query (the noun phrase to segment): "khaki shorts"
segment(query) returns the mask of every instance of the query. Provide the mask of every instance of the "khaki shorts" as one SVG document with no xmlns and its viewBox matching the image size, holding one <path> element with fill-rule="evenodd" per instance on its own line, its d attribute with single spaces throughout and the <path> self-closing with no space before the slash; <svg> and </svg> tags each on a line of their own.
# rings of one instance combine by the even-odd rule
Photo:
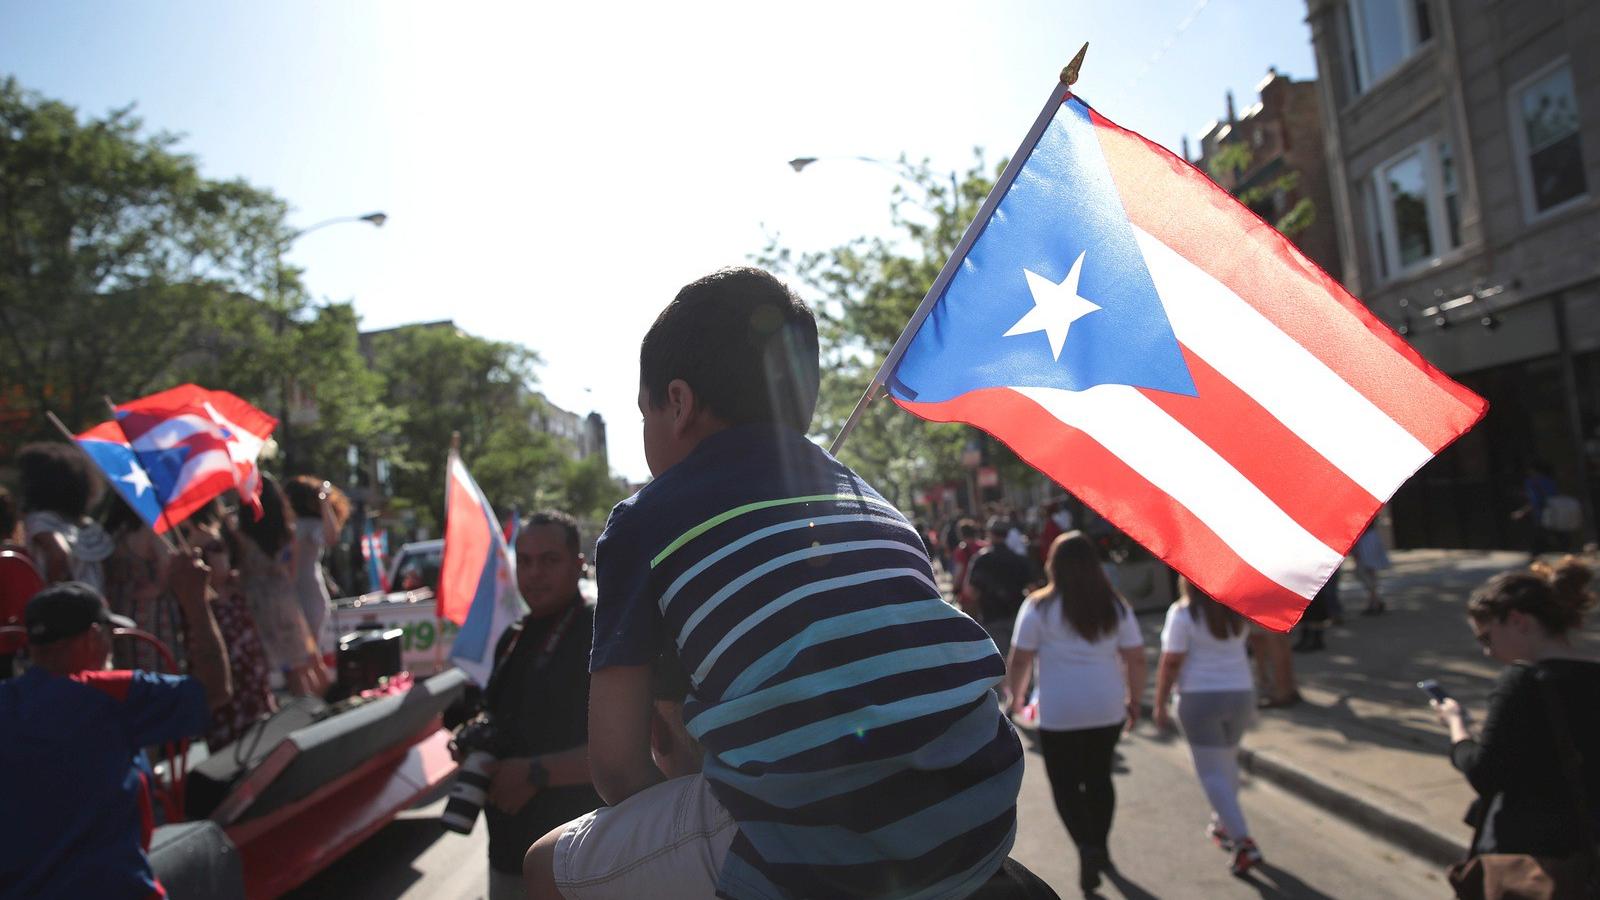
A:
<svg viewBox="0 0 1600 900">
<path fill-rule="evenodd" d="M 601 808 L 574 821 L 556 842 L 553 867 L 556 886 L 567 900 L 601 900 L 605 898 L 714 898 L 721 867 L 736 831 L 736 823 L 711 792 L 705 778 L 698 774 L 659 783 L 629 798 L 618 806 Z"/>
</svg>

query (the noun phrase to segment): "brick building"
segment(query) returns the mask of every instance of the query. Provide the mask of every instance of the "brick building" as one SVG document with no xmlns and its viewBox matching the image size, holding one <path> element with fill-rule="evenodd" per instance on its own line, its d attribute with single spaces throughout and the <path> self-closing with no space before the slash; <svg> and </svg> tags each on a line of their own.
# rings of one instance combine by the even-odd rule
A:
<svg viewBox="0 0 1600 900">
<path fill-rule="evenodd" d="M 1275 224 L 1302 200 L 1309 200 L 1313 211 L 1311 223 L 1292 237 L 1296 244 L 1312 261 L 1337 278 L 1341 268 L 1340 251 L 1334 217 L 1322 131 L 1323 121 L 1320 97 L 1316 81 L 1297 81 L 1272 69 L 1257 87 L 1258 101 L 1237 116 L 1231 92 L 1227 94 L 1225 119 L 1211 122 L 1200 138 L 1200 156 L 1190 161 L 1232 194 L 1241 195 L 1263 187 L 1265 195 L 1248 204 L 1259 216 Z M 1219 155 L 1227 148 L 1240 146 L 1248 151 L 1250 164 L 1242 170 L 1225 167 L 1213 171 Z M 1293 185 L 1285 189 L 1277 187 L 1289 173 L 1294 173 Z"/>
<path fill-rule="evenodd" d="M 1528 467 L 1538 461 L 1553 467 L 1560 489 L 1583 502 L 1591 540 L 1600 467 L 1600 55 L 1592 50 L 1600 28 L 1600 4 L 1587 0 L 1506 0 L 1460 4 L 1436 0 L 1306 0 L 1324 108 L 1329 169 L 1344 283 L 1436 365 L 1486 397 L 1492 406 L 1486 420 L 1412 479 L 1392 502 L 1396 542 L 1404 546 L 1517 547 L 1527 538 L 1510 514 L 1522 504 L 1521 484 Z"/>
</svg>

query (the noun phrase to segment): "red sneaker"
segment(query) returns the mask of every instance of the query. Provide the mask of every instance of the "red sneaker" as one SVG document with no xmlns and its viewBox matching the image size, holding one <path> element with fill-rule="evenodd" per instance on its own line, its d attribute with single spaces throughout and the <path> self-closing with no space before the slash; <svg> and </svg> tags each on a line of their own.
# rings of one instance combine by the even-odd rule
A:
<svg viewBox="0 0 1600 900">
<path fill-rule="evenodd" d="M 1230 867 L 1231 873 L 1237 877 L 1244 877 L 1250 870 L 1263 861 L 1263 856 L 1253 840 L 1248 837 L 1238 841 Z"/>
</svg>

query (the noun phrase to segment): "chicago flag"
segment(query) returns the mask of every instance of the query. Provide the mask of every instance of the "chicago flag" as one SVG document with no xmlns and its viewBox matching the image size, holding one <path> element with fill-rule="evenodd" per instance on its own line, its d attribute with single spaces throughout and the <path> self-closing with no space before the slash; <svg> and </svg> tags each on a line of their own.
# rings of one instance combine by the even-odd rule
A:
<svg viewBox="0 0 1600 900">
<path fill-rule="evenodd" d="M 1379 509 L 1405 480 L 1483 417 L 1487 403 L 1440 373 L 1283 237 L 1183 160 L 1101 116 L 1062 88 L 1016 156 L 934 288 L 942 291 L 884 380 L 895 403 L 928 420 L 967 422 L 992 434 L 1213 596 L 1269 628 L 1289 629 Z"/>
</svg>

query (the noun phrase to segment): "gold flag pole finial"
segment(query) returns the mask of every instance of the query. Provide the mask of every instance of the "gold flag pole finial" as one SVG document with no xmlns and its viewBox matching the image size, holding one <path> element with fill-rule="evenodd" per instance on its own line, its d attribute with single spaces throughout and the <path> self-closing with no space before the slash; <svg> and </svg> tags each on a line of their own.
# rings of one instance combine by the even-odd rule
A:
<svg viewBox="0 0 1600 900">
<path fill-rule="evenodd" d="M 1080 50 L 1062 71 L 1060 77 L 1061 83 L 1070 90 L 1078 79 L 1080 69 L 1089 46 L 1086 41 Z"/>
</svg>

